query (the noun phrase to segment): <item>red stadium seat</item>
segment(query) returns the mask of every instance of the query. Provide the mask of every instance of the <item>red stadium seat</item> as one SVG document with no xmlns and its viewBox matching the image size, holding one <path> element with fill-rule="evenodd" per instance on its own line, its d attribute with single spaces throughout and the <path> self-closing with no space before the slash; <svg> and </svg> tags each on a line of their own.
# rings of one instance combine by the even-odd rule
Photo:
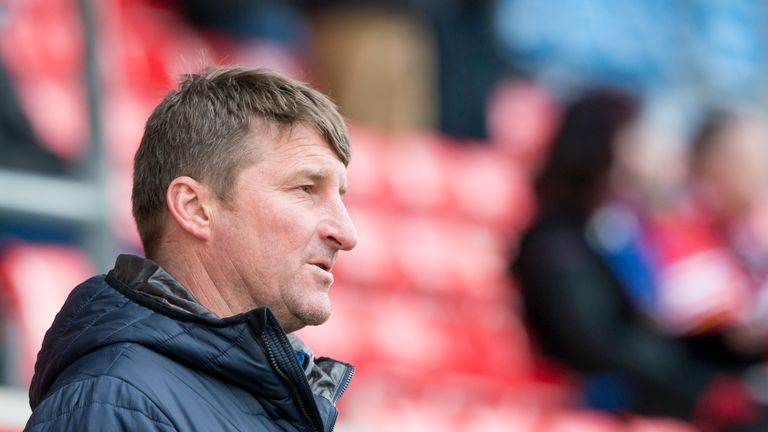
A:
<svg viewBox="0 0 768 432">
<path fill-rule="evenodd" d="M 430 374 L 461 367 L 472 360 L 471 353 L 467 351 L 457 350 L 456 346 L 467 346 L 464 336 L 451 321 L 440 313 L 443 309 L 431 298 L 424 296 L 390 296 L 382 299 L 370 308 L 365 324 L 361 323 L 366 329 L 367 334 L 373 344 L 373 352 L 380 361 L 404 365 L 423 372 L 424 379 L 430 379 Z"/>
<path fill-rule="evenodd" d="M 558 105 L 553 96 L 543 87 L 532 82 L 520 81 L 507 81 L 499 84 L 489 97 L 488 114 L 488 128 L 490 139 L 498 153 L 504 153 L 518 162 L 525 173 L 530 176 L 537 169 L 548 149 L 548 144 L 557 124 Z"/>
<path fill-rule="evenodd" d="M 507 432 L 511 431 L 520 432 L 536 432 L 540 418 L 539 411 L 524 405 L 515 407 L 478 409 L 472 412 L 469 417 L 464 422 L 459 430 L 469 432 L 479 431 L 488 432 Z"/>
<path fill-rule="evenodd" d="M 392 221 L 393 227 L 391 234 L 391 246 L 397 268 L 401 269 L 408 286 L 436 294 L 449 294 L 455 290 L 456 283 L 452 266 L 453 260 L 453 255 L 460 252 L 453 249 L 450 239 L 451 231 L 445 229 L 441 220 L 432 217 L 420 216 L 402 216 Z"/>
<path fill-rule="evenodd" d="M 385 146 L 389 144 L 389 137 L 370 128 L 351 125 L 349 129 L 351 146 L 352 159 L 348 168 L 348 178 L 350 186 L 347 193 L 346 200 L 349 206 L 362 205 L 375 205 L 380 210 L 387 207 L 390 203 L 386 194 L 383 173 L 388 168 L 382 163 L 384 156 Z"/>
<path fill-rule="evenodd" d="M 342 253 L 334 268 L 334 273 L 341 282 L 362 286 L 380 287 L 388 289 L 400 280 L 399 272 L 395 267 L 393 251 L 394 245 L 392 239 L 392 223 L 388 215 L 377 212 L 373 209 L 359 207 L 349 209 L 351 217 L 354 221 L 358 234 L 358 245 L 351 251 Z"/>
<path fill-rule="evenodd" d="M 92 264 L 84 252 L 69 246 L 57 245 L 37 245 L 22 243 L 9 245 L 0 256 L 0 288 L 3 295 L 8 297 L 21 337 L 20 379 L 25 386 L 30 382 L 37 353 L 42 344 L 43 338 L 53 319 L 68 295 L 70 290 L 93 274 Z"/>
<path fill-rule="evenodd" d="M 449 190 L 457 211 L 472 222 L 492 227 L 502 233 L 521 230 L 530 222 L 534 208 L 532 191 L 527 177 L 513 161 L 502 154 L 486 147 L 473 147 L 451 152 Z"/>
<path fill-rule="evenodd" d="M 511 304 L 491 302 L 485 304 L 476 303 L 459 314 L 460 318 L 468 332 L 472 349 L 476 358 L 474 372 L 498 379 L 505 382 L 513 383 L 530 380 L 533 375 L 533 355 L 529 338 L 522 324 L 514 313 Z"/>
<path fill-rule="evenodd" d="M 383 174 L 394 204 L 405 211 L 438 215 L 448 207 L 448 180 L 444 171 L 443 154 L 440 139 L 437 135 L 428 134 L 394 135 L 383 161 Z"/>
<path fill-rule="evenodd" d="M 616 418 L 610 415 L 594 411 L 580 410 L 564 410 L 548 413 L 538 427 L 536 432 L 629 432 L 626 426 Z"/>
</svg>

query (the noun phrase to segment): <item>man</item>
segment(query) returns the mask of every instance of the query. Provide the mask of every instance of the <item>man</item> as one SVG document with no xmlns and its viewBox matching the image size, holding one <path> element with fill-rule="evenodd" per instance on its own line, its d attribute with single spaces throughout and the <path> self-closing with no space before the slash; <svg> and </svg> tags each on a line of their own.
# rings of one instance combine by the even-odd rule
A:
<svg viewBox="0 0 768 432">
<path fill-rule="evenodd" d="M 263 70 L 221 67 L 186 77 L 177 89 L 166 96 L 149 118 L 134 164 L 133 211 L 147 259 L 122 254 L 108 275 L 95 276 L 74 289 L 47 334 L 36 365 L 29 398 L 33 413 L 25 430 L 86 431 L 95 430 L 230 431 L 332 431 L 338 413 L 334 405 L 348 385 L 353 367 L 327 358 L 317 358 L 290 332 L 328 320 L 331 310 L 328 292 L 333 280 L 332 270 L 338 251 L 353 249 L 357 235 L 342 200 L 346 187 L 346 166 L 350 158 L 346 126 L 332 103 L 321 94 L 297 82 Z"/>
</svg>

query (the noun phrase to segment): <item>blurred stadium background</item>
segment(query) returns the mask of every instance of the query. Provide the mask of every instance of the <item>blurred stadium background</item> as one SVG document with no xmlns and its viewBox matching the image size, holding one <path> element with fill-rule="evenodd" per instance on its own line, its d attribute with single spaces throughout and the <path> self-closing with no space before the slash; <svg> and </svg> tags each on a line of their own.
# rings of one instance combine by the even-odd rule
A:
<svg viewBox="0 0 768 432">
<path fill-rule="evenodd" d="M 745 107 L 762 112 L 766 106 L 767 3 L 757 0 L 632 0 L 365 1 L 45 0 L 0 0 L 0 261 L 0 431 L 20 431 L 29 413 L 25 392 L 42 337 L 70 288 L 94 273 L 108 271 L 118 252 L 141 253 L 130 212 L 131 160 L 150 111 L 181 74 L 212 63 L 237 63 L 277 69 L 328 92 L 349 120 L 353 147 L 348 205 L 359 231 L 359 247 L 341 258 L 333 291 L 334 315 L 326 325 L 300 331 L 316 352 L 355 363 L 359 372 L 343 401 L 338 431 L 504 431 L 559 432 L 598 431 L 667 432 L 693 430 L 678 421 L 641 418 L 619 419 L 582 407 L 576 382 L 544 367 L 523 321 L 515 285 L 505 272 L 517 240 L 536 214 L 531 183 L 565 100 L 580 89 L 599 83 L 619 86 L 642 96 L 646 102 L 640 126 L 646 139 L 632 159 L 655 189 L 664 190 L 682 181 L 681 160 L 691 131 L 708 107 Z"/>
</svg>

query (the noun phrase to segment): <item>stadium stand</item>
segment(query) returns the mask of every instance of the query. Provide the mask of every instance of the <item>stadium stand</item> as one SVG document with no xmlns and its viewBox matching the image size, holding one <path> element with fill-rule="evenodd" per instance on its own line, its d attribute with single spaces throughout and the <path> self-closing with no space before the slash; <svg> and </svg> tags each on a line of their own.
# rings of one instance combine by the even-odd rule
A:
<svg viewBox="0 0 768 432">
<path fill-rule="evenodd" d="M 486 143 L 463 142 L 431 132 L 388 134 L 353 123 L 351 130 L 353 158 L 349 171 L 350 190 L 346 202 L 359 231 L 360 245 L 338 262 L 333 290 L 334 315 L 326 325 L 299 332 L 317 353 L 355 362 L 358 374 L 344 400 L 338 430 L 393 431 L 443 430 L 448 431 L 595 432 L 690 432 L 692 428 L 672 420 L 638 419 L 620 420 L 606 414 L 580 410 L 573 381 L 553 373 L 541 364 L 520 316 L 513 281 L 507 279 L 505 266 L 515 240 L 534 213 L 526 167 L 506 149 Z M 203 61 L 214 62 L 227 57 L 220 36 L 198 33 L 172 8 L 159 1 L 110 0 L 98 2 L 103 94 L 105 143 L 110 163 L 114 233 L 129 250 L 139 248 L 129 209 L 131 162 L 147 115 L 179 73 L 197 68 L 203 51 Z M 22 100 L 37 132 L 50 149 L 74 161 L 83 154 L 87 131 L 82 76 L 82 36 L 76 0 L 29 0 L 16 2 L 0 45 L 13 75 L 18 78 Z M 15 242 L 6 244 L 0 257 L 0 292 L 11 310 L 3 319 L 13 322 L 21 346 L 6 363 L 18 364 L 17 383 L 28 383 L 45 329 L 70 289 L 92 273 L 93 266 L 84 250 L 74 246 Z M 0 431 L 21 430 L 18 424 L 5 425 L 0 419 Z"/>
</svg>

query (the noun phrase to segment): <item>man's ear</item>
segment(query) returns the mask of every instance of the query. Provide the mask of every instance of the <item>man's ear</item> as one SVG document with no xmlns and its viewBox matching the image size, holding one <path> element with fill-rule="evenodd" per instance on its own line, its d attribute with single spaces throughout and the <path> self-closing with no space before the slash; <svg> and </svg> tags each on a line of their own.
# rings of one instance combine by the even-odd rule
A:
<svg viewBox="0 0 768 432">
<path fill-rule="evenodd" d="M 212 198 L 206 186 L 187 176 L 180 176 L 171 181 L 166 192 L 166 202 L 169 212 L 175 221 L 182 229 L 200 240 L 209 240 L 211 232 L 210 226 L 211 222 Z"/>
</svg>

